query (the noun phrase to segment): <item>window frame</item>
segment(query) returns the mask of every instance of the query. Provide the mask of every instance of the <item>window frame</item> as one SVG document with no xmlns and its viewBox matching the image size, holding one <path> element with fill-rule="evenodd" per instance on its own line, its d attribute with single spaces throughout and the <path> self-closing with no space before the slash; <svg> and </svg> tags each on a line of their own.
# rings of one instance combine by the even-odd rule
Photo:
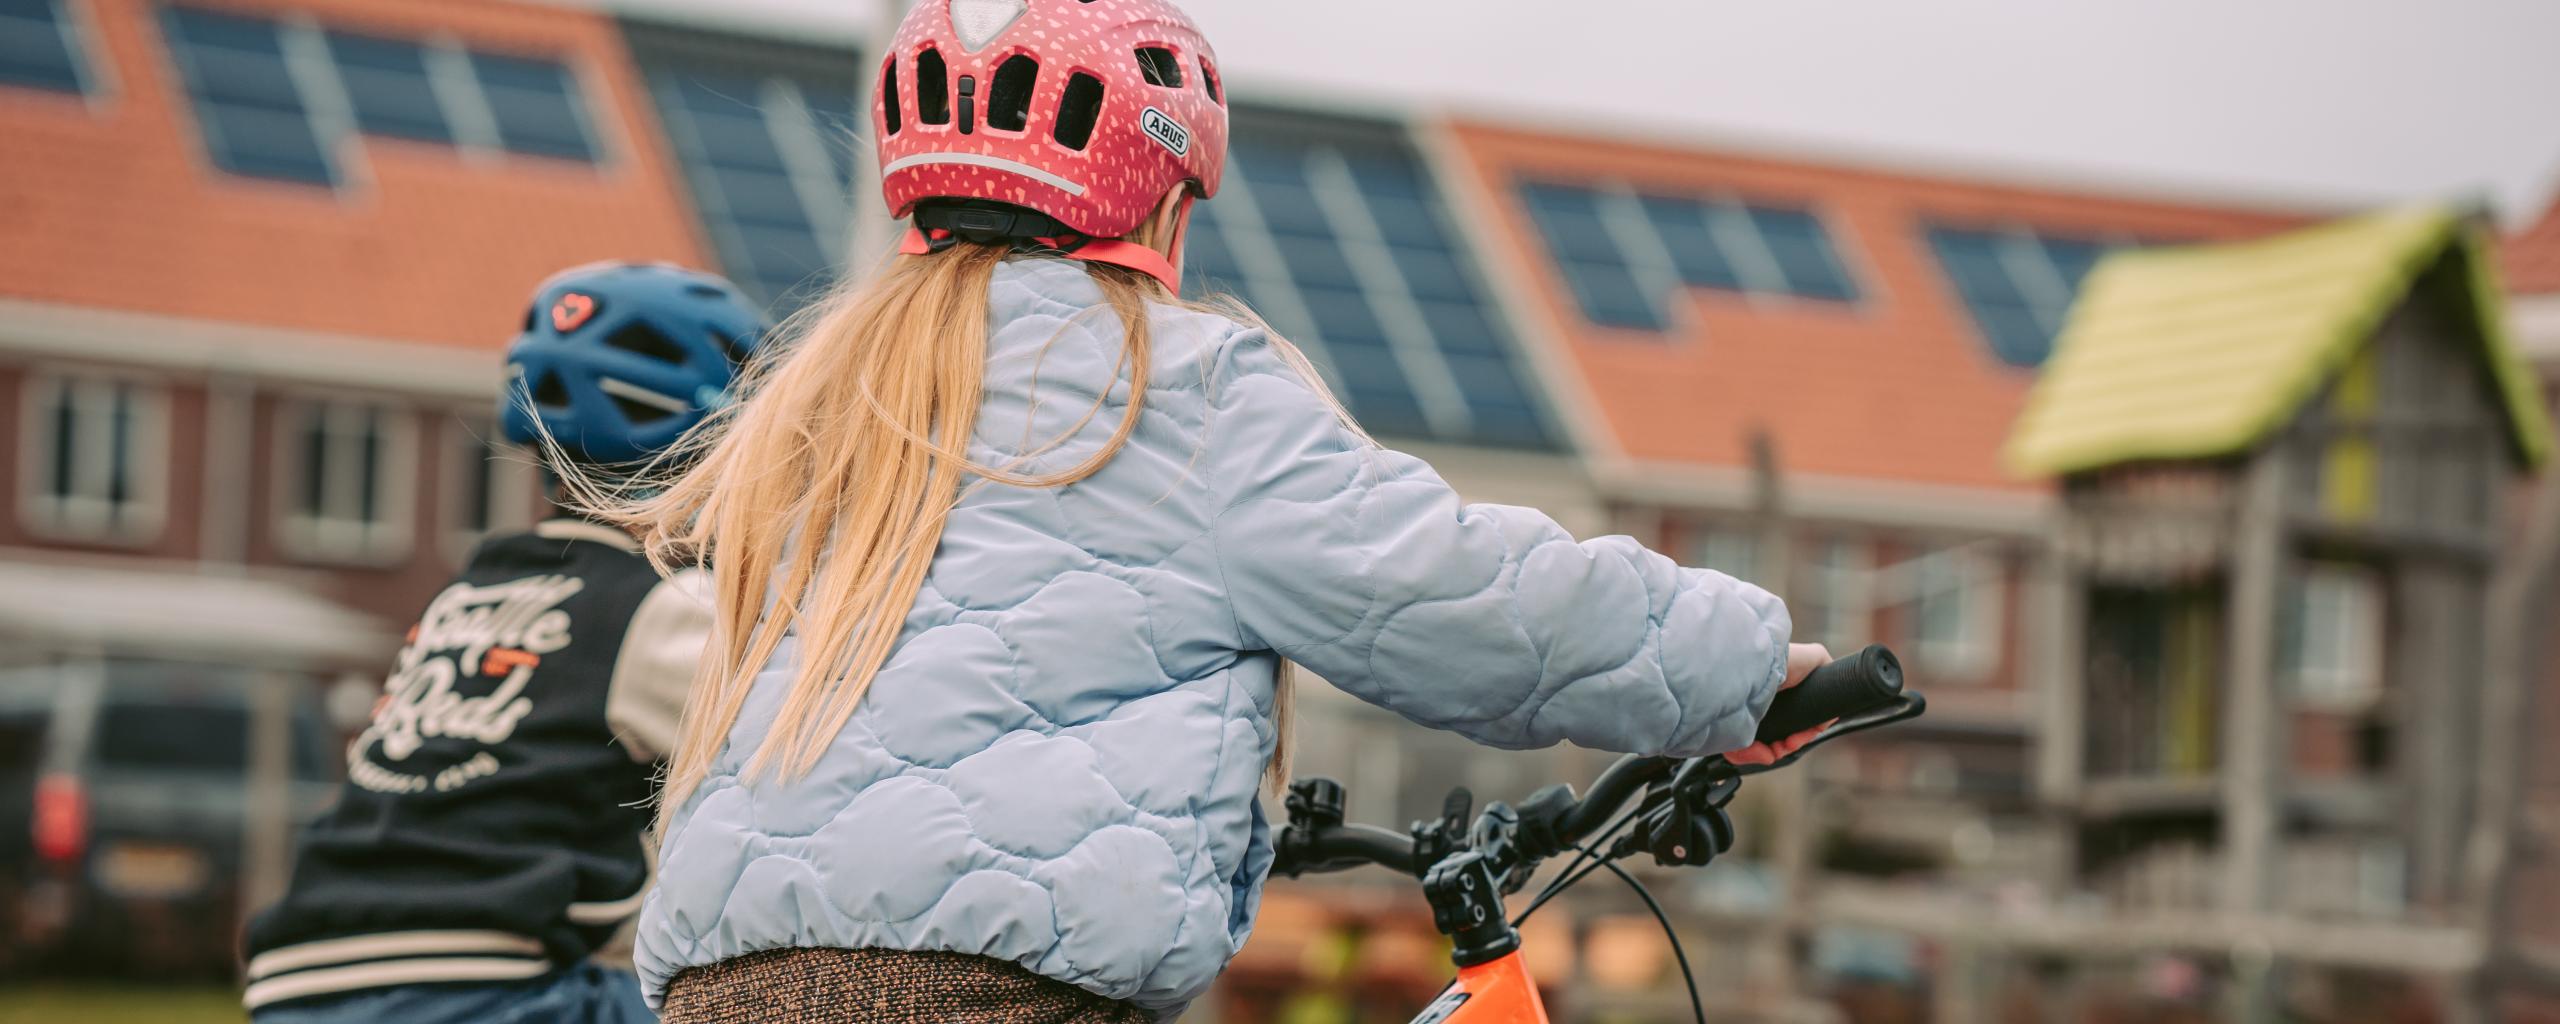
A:
<svg viewBox="0 0 2560 1024">
<path fill-rule="evenodd" d="M 539 475 L 530 458 L 500 439 L 495 418 L 458 411 L 442 419 L 438 433 L 440 456 L 440 519 L 444 554 L 459 564 L 487 536 L 529 528 L 538 518 L 533 501 L 539 489 Z M 487 459 L 488 485 L 482 500 L 485 528 L 470 529 L 473 455 Z"/>
<path fill-rule="evenodd" d="M 94 104 L 112 92 L 112 64 L 91 51 L 90 40 L 97 38 L 96 26 L 83 0 L 46 0 L 52 12 L 51 23 L 62 44 L 74 81 L 73 88 L 64 91 L 51 85 L 15 80 L 0 80 L 0 88 L 19 94 L 51 96 Z"/>
<path fill-rule="evenodd" d="M 313 95 L 323 80 L 335 90 L 337 73 L 326 57 L 325 43 L 317 52 L 320 62 L 313 65 L 314 48 L 299 36 L 318 32 L 304 15 L 250 11 L 191 3 L 172 3 L 158 8 L 157 24 L 178 107 L 192 124 L 193 152 L 217 179 L 247 183 L 257 187 L 296 192 L 315 190 L 334 195 L 340 193 L 359 176 L 360 167 L 342 152 L 345 133 L 331 130 L 344 127 L 331 122 L 330 111 L 346 113 L 343 94 Z M 226 165 L 227 146 L 221 141 L 220 126 L 206 117 L 205 99 L 199 95 L 197 44 L 182 40 L 177 30 L 178 19 L 189 14 L 236 21 L 260 22 L 273 26 L 277 42 L 277 57 L 324 174 L 321 180 L 236 170 Z"/>
<path fill-rule="evenodd" d="M 2053 256 L 2051 246 L 2056 243 L 2095 246 L 2099 256 L 2091 262 L 2092 270 L 2112 253 L 2141 247 L 2143 243 L 2120 232 L 2049 230 L 2015 220 L 1985 222 L 1919 217 L 1920 241 L 1935 269 L 1937 280 L 1951 306 L 1961 313 L 1979 346 L 1979 353 L 2003 371 L 2035 373 L 2051 360 L 2088 276 L 2072 283 Z M 1983 236 L 1993 241 L 1992 255 L 2010 289 L 2025 298 L 2027 312 L 2044 332 L 2042 355 L 2032 364 L 2019 364 L 2004 355 L 1959 277 L 1949 267 L 1939 238 L 1946 234 Z M 2028 265 L 2023 250 L 2033 248 L 2033 283 L 2049 296 L 2054 286 L 2059 284 L 2061 304 L 2048 311 L 2037 304 L 2019 271 Z"/>
<path fill-rule="evenodd" d="M 1972 544 L 1935 545 L 1893 567 L 1899 605 L 1906 611 L 1900 632 L 1913 662 L 1923 667 L 1933 681 L 1982 682 L 1998 669 L 2007 635 L 2004 623 L 2006 576 L 2000 559 Z M 1960 614 L 1955 637 L 1931 636 L 1925 603 L 1938 593 L 1946 593 Z M 1952 564 L 1952 574 L 1943 583 L 1930 575 Z"/>
<path fill-rule="evenodd" d="M 1694 332 L 1698 318 L 1684 297 L 1696 290 L 1735 296 L 1753 304 L 1790 308 L 1864 310 L 1872 293 L 1870 275 L 1854 247 L 1845 245 L 1827 204 L 1809 199 L 1799 202 L 1760 199 L 1726 189 L 1667 186 L 1613 177 L 1564 180 L 1561 176 L 1522 174 L 1512 180 L 1512 197 L 1528 223 L 1530 237 L 1542 246 L 1548 270 L 1584 325 L 1596 330 L 1679 339 Z M 1589 192 L 1603 227 L 1638 287 L 1648 289 L 1659 326 L 1604 323 L 1594 319 L 1574 288 L 1544 224 L 1525 192 L 1532 186 Z M 1762 214 L 1800 217 L 1812 225 L 1847 295 L 1834 296 L 1798 289 L 1760 222 Z M 1731 284 L 1691 280 L 1657 218 L 1657 210 L 1673 204 L 1696 209 L 1704 236 L 1734 280 Z"/>
<path fill-rule="evenodd" d="M 1762 572 L 1765 555 L 1761 543 L 1761 532 L 1748 526 L 1732 522 L 1720 521 L 1696 524 L 1683 531 L 1681 559 L 1683 565 L 1716 571 L 1746 582 L 1756 582 Z"/>
<path fill-rule="evenodd" d="M 1804 616 L 1796 616 L 1796 642 L 1821 643 L 1838 655 L 1851 652 L 1872 641 L 1877 603 L 1874 541 L 1862 536 L 1832 534 L 1815 536 L 1800 542 L 1804 555 L 1792 569 L 1796 584 L 1787 591 L 1796 610 L 1819 609 L 1825 621 L 1820 631 L 1805 629 Z M 1822 565 L 1824 552 L 1840 552 L 1846 555 L 1839 565 Z"/>
<path fill-rule="evenodd" d="M 2386 575 L 2378 569 L 2349 562 L 2311 559 L 2302 563 L 2286 594 L 2285 622 L 2279 661 L 2283 690 L 2297 708 L 2352 715 L 2376 709 L 2386 698 L 2389 645 L 2390 592 Z M 2330 626 L 2326 653 L 2336 664 L 2310 664 L 2316 590 L 2326 590 L 2342 599 L 2333 606 L 2340 614 Z"/>
<path fill-rule="evenodd" d="M 414 546 L 419 460 L 418 410 L 406 402 L 383 396 L 354 396 L 280 395 L 271 407 L 271 522 L 278 549 L 296 560 L 376 567 L 395 565 L 407 557 Z M 375 505 L 382 515 L 374 521 L 304 513 L 300 505 L 311 467 L 304 464 L 306 433 L 320 416 L 343 421 L 370 411 L 381 425 L 382 446 L 378 456 Z M 355 447 L 335 432 L 323 456 L 335 467 L 362 456 L 342 454 L 341 449 Z M 340 488 L 324 483 L 323 504 L 345 497 Z"/>
<path fill-rule="evenodd" d="M 541 52 L 451 44 L 440 38 L 430 44 L 452 45 L 460 51 L 461 65 L 468 69 L 471 89 L 488 128 L 488 137 L 479 141 L 491 156 L 508 161 L 596 168 L 603 168 L 612 162 L 612 152 L 600 117 L 594 108 L 589 74 L 575 53 L 552 51 Z M 502 61 L 557 65 L 570 118 L 575 123 L 586 152 L 582 155 L 529 151 L 508 145 L 498 105 L 490 100 L 490 90 L 479 63 L 481 57 Z"/>
<path fill-rule="evenodd" d="M 197 151 L 205 167 L 219 177 L 261 184 L 344 194 L 369 182 L 369 145 L 449 148 L 474 164 L 506 163 L 518 168 L 561 166 L 600 172 L 614 162 L 620 145 L 608 91 L 598 89 L 583 54 L 563 50 L 541 51 L 480 47 L 444 31 L 408 35 L 360 22 L 314 17 L 305 13 L 265 13 L 181 2 L 160 7 L 163 50 L 181 106 L 193 123 Z M 208 124 L 195 86 L 194 44 L 181 42 L 173 26 L 180 12 L 271 24 L 276 32 L 280 58 L 327 175 L 325 180 L 245 172 L 226 167 L 216 125 Z M 417 47 L 431 97 L 450 138 L 439 140 L 371 131 L 363 126 L 333 35 Z M 570 113 L 588 150 L 585 156 L 530 152 L 507 147 L 497 115 L 474 56 L 547 63 L 561 68 Z"/>
<path fill-rule="evenodd" d="M 641 71 L 697 217 L 730 275 L 768 305 L 776 308 L 806 298 L 815 275 L 843 265 L 849 254 L 855 200 L 849 188 L 839 189 L 840 180 L 820 116 L 794 74 L 701 65 L 677 67 L 672 63 L 653 68 L 644 64 Z M 729 205 L 730 196 L 719 180 L 718 154 L 702 136 L 699 113 L 681 93 L 687 86 L 715 73 L 752 80 L 756 91 L 752 100 L 736 99 L 741 113 L 751 111 L 772 147 L 790 196 L 807 225 L 823 265 L 786 286 L 766 267 L 745 231 L 753 223 L 740 219 Z"/>
<path fill-rule="evenodd" d="M 20 520 L 32 533 L 56 539 L 140 546 L 158 540 L 167 523 L 174 437 L 171 425 L 169 384 L 145 375 L 99 370 L 42 368 L 28 372 L 20 388 Z M 54 451 L 59 447 L 52 420 L 57 404 L 49 395 L 97 394 L 126 388 L 133 419 L 127 434 L 135 449 L 126 455 L 130 512 L 119 513 L 106 495 L 55 495 L 51 490 Z M 113 412 L 85 411 L 74 412 L 92 430 Z M 74 465 L 75 478 L 83 473 Z"/>
<path fill-rule="evenodd" d="M 1457 222 L 1449 191 L 1408 137 L 1284 132 L 1257 147 L 1259 154 L 1285 160 L 1290 181 L 1260 180 L 1278 174 L 1271 165 L 1255 172 L 1252 152 L 1231 162 L 1218 205 L 1195 207 L 1195 230 L 1204 215 L 1235 271 L 1231 282 L 1188 265 L 1190 281 L 1213 280 L 1234 287 L 1306 352 L 1353 413 L 1374 428 L 1381 424 L 1343 379 L 1344 358 L 1333 349 L 1343 339 L 1323 332 L 1316 300 L 1331 292 L 1356 297 L 1376 327 L 1375 346 L 1403 380 L 1397 409 L 1409 403 L 1413 423 L 1381 426 L 1389 435 L 1443 443 L 1534 451 L 1557 451 L 1570 443 L 1514 322 L 1495 296 L 1480 258 Z M 1391 238 L 1379 226 L 1377 210 L 1408 202 L 1439 230 L 1438 245 L 1466 296 L 1425 296 L 1414 290 Z M 1260 188 L 1303 188 L 1323 242 L 1345 270 L 1349 284 L 1309 280 L 1289 258 L 1288 242 L 1309 237 L 1296 225 L 1274 226 Z M 1478 407 L 1460 375 L 1477 355 L 1499 360 L 1521 401 L 1489 401 Z M 1464 308 L 1490 330 L 1484 352 L 1465 349 L 1463 339 L 1442 337 L 1432 313 Z M 1410 197 L 1380 183 L 1390 161 L 1417 189 Z M 1526 433 L 1504 429 L 1521 425 L 1510 413 L 1526 411 Z"/>
</svg>

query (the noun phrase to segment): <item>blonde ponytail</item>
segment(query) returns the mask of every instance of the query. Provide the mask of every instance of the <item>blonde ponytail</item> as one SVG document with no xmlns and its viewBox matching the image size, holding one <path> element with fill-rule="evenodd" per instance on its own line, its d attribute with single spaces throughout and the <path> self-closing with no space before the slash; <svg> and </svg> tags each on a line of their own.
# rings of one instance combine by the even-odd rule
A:
<svg viewBox="0 0 2560 1024">
<path fill-rule="evenodd" d="M 717 624 L 686 705 L 662 793 L 661 822 L 700 786 L 733 729 L 756 677 L 787 635 L 801 647 L 774 723 L 745 766 L 749 776 L 804 777 L 845 726 L 898 639 L 965 482 L 974 479 L 1015 486 L 1054 488 L 1098 473 L 1125 444 L 1139 422 L 1147 388 L 1130 387 L 1128 404 L 1106 444 L 1075 466 L 1044 476 L 976 463 L 965 452 L 977 422 L 984 380 L 989 282 L 1006 249 L 964 243 L 935 254 L 897 257 L 867 284 L 835 293 L 784 328 L 787 342 L 746 371 L 743 401 L 723 410 L 679 447 L 630 478 L 566 474 L 571 498 L 591 513 L 631 529 L 663 572 L 699 565 L 712 577 Z M 1150 379 L 1147 301 L 1175 301 L 1150 277 L 1112 266 L 1086 265 L 1125 331 L 1119 373 L 1132 382 Z M 1275 788 L 1286 780 L 1291 677 L 1284 662 L 1273 712 L 1280 735 L 1264 780 Z M 1077 436 L 1103 410 L 1100 402 L 1035 456 Z"/>
</svg>

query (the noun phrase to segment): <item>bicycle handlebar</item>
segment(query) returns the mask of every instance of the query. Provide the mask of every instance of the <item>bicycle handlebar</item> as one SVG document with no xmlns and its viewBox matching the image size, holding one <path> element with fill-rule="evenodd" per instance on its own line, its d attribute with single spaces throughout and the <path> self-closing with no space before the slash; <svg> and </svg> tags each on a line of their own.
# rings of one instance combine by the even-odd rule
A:
<svg viewBox="0 0 2560 1024">
<path fill-rule="evenodd" d="M 1405 874 L 1418 874 L 1414 853 L 1414 842 L 1410 835 L 1374 826 L 1355 824 L 1341 824 L 1327 827 L 1317 832 L 1293 852 L 1303 862 L 1295 866 L 1295 872 L 1327 872 L 1377 864 Z"/>
<path fill-rule="evenodd" d="M 1882 645 L 1874 645 L 1814 669 L 1799 685 L 1779 691 L 1762 719 L 1754 741 L 1767 744 L 1788 738 L 1833 720 L 1846 718 L 1891 704 L 1902 696 L 1903 674 L 1897 657 Z"/>
<path fill-rule="evenodd" d="M 1768 743 L 1832 723 L 1822 740 L 1917 716 L 1926 705 L 1917 694 L 1905 693 L 1899 660 L 1883 646 L 1872 646 L 1814 670 L 1798 685 L 1778 692 L 1764 716 L 1755 740 Z M 1730 766 L 1719 754 L 1685 761 L 1666 757 L 1631 755 L 1620 758 L 1594 780 L 1588 793 L 1559 811 L 1535 840 L 1526 838 L 1531 829 L 1505 830 L 1505 837 L 1522 838 L 1527 864 L 1572 849 L 1610 822 L 1627 803 L 1666 779 L 1678 779 L 1646 799 L 1668 805 L 1673 799 L 1668 791 L 1685 789 L 1694 773 L 1732 778 L 1790 764 L 1815 744 L 1810 744 L 1773 764 L 1747 767 Z M 1330 818 L 1303 829 L 1294 821 L 1279 839 L 1274 872 L 1290 875 L 1337 871 L 1374 863 L 1416 877 L 1433 865 L 1421 863 L 1417 835 L 1370 826 L 1340 823 L 1340 786 L 1318 780 L 1333 791 Z"/>
</svg>

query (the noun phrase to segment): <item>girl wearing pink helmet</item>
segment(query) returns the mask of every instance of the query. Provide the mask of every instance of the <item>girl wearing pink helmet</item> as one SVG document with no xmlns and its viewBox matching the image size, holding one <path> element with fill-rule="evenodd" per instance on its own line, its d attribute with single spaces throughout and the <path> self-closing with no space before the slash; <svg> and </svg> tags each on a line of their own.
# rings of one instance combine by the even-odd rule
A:
<svg viewBox="0 0 2560 1024">
<path fill-rule="evenodd" d="M 1417 722 L 1508 748 L 1571 741 L 1608 750 L 1687 755 L 1746 747 L 1773 692 L 1826 658 L 1817 646 L 1790 646 L 1787 611 L 1766 592 L 1717 573 L 1682 568 L 1623 537 L 1578 542 L 1534 510 L 1463 504 L 1425 463 L 1371 443 L 1288 343 L 1255 322 L 1178 301 L 1179 263 L 1191 205 L 1218 193 L 1229 124 L 1215 51 L 1167 0 L 922 0 L 883 61 L 875 117 L 887 203 L 914 224 L 899 258 L 818 305 L 697 442 L 689 468 L 600 501 L 668 568 L 702 566 L 715 580 L 718 627 L 688 706 L 664 792 L 659 883 L 642 911 L 635 961 L 667 1021 L 1120 1022 L 1170 1018 L 1205 990 L 1249 934 L 1273 849 L 1257 782 L 1284 776 L 1288 660 Z"/>
</svg>

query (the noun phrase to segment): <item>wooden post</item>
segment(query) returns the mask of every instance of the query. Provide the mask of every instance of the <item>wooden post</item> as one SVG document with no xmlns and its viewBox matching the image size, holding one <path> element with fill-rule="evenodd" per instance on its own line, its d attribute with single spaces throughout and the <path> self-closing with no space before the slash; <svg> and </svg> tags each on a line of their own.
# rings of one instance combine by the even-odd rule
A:
<svg viewBox="0 0 2560 1024">
<path fill-rule="evenodd" d="M 1771 1006 L 1784 1005 L 1797 991 L 1797 978 L 1789 941 L 1796 923 L 1811 920 L 1808 879 L 1812 826 L 1808 784 L 1803 771 L 1781 771 L 1760 780 L 1772 786 L 1772 863 L 1781 896 L 1775 918 L 1764 931 L 1751 959 L 1768 966 Z M 1753 464 L 1755 510 L 1758 530 L 1758 580 L 1753 581 L 1785 601 L 1793 591 L 1792 527 L 1785 498 L 1783 475 L 1774 441 L 1764 428 L 1755 427 L 1747 441 Z"/>
<path fill-rule="evenodd" d="M 2256 454 L 2246 469 L 2237 509 L 2229 587 L 2226 725 L 2222 753 L 2222 907 L 2234 916 L 2257 917 L 2273 907 L 2278 853 L 2278 805 L 2285 743 L 2274 676 L 2276 629 L 2287 562 L 2284 490 L 2287 448 L 2281 439 Z M 2253 1024 L 2275 1020 L 2274 977 L 2276 965 L 2272 957 L 2235 964 L 2234 1020 Z"/>
<path fill-rule="evenodd" d="M 2029 624 L 2031 649 L 2026 654 L 2040 685 L 2034 696 L 2038 713 L 2036 768 L 2039 797 L 2051 805 L 2075 804 L 2085 772 L 2085 641 L 2088 582 L 2086 575 L 2074 564 L 2057 531 L 2032 563 L 2029 606 L 2023 609 L 2021 619 Z"/>
<path fill-rule="evenodd" d="M 2471 567 L 2406 561 L 2391 590 L 2392 641 L 2399 649 L 2388 656 L 2406 738 L 2393 767 L 2402 776 L 2409 814 L 2403 828 L 2409 865 L 2409 907 L 2430 916 L 2453 910 L 2456 919 L 2470 919 L 2461 905 L 2465 884 L 2460 866 L 2480 777 L 2474 714 L 2480 697 L 2484 636 L 2479 576 Z"/>
<path fill-rule="evenodd" d="M 2545 629 L 2560 605 L 2560 469 L 2546 468 L 2529 504 L 2524 537 L 2495 573 L 2485 614 L 2487 641 L 2481 692 L 2476 815 L 2465 848 L 2464 910 L 2483 938 L 2484 965 L 2467 988 L 2468 1012 L 2477 1019 L 2490 1019 L 2507 975 L 2515 972 L 2514 907 L 2506 896 L 2514 876 L 2520 845 L 2533 840 L 2521 827 L 2526 758 L 2547 650 Z"/>
<path fill-rule="evenodd" d="M 2046 892 L 2058 900 L 2077 886 L 2080 842 L 2079 799 L 2087 772 L 2087 663 L 2086 642 L 2089 578 L 2065 542 L 2071 514 L 2065 506 L 2041 551 L 2030 562 L 2029 604 L 2020 610 L 2020 620 L 2030 632 L 2024 657 L 2033 674 L 2036 727 L 2033 735 L 2038 804 L 2055 843 L 2040 872 Z"/>
<path fill-rule="evenodd" d="M 241 893 L 244 906 L 253 910 L 266 907 L 282 897 L 289 879 L 294 800 L 291 765 L 293 688 L 301 682 L 281 672 L 259 671 L 252 678 L 246 811 L 244 826 Z"/>
</svg>

